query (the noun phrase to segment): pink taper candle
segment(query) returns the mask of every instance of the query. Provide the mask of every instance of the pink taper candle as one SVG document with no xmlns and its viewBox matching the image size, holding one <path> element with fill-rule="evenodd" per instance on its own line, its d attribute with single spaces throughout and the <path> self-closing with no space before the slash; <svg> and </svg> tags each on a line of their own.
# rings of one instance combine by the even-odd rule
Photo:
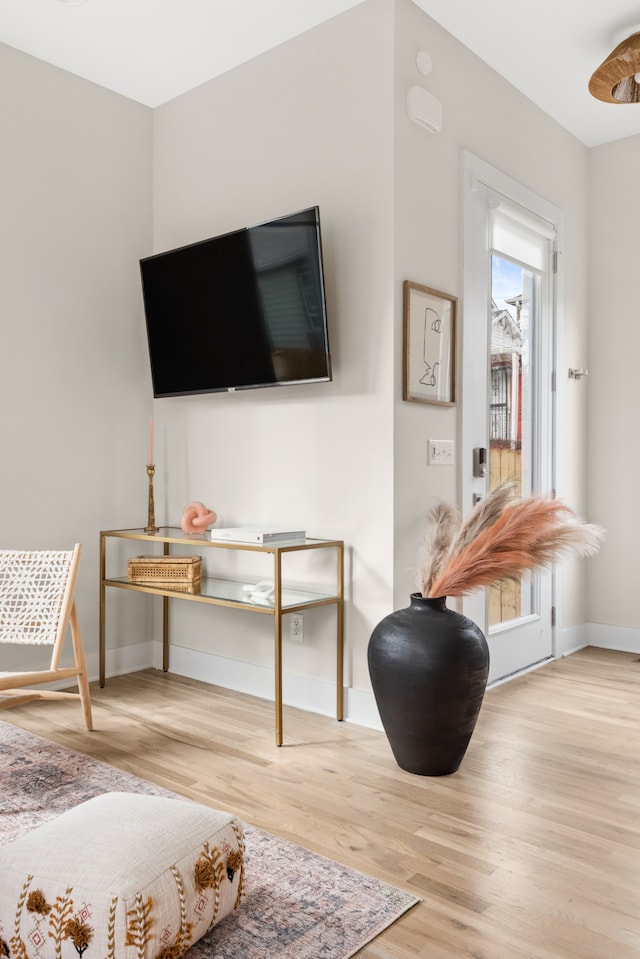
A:
<svg viewBox="0 0 640 959">
<path fill-rule="evenodd" d="M 149 431 L 148 454 L 148 465 L 153 465 L 153 419 L 154 418 L 150 417 L 149 426 Z"/>
</svg>

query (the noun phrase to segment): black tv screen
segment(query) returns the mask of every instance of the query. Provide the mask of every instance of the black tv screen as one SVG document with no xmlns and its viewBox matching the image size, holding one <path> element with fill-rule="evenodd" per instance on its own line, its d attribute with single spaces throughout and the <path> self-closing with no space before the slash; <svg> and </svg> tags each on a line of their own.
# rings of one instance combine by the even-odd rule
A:
<svg viewBox="0 0 640 959">
<path fill-rule="evenodd" d="M 145 258 L 140 261 L 143 295 L 154 397 L 165 397 L 332 380 L 328 336 L 319 213 L 318 206 L 300 212 Z"/>
</svg>

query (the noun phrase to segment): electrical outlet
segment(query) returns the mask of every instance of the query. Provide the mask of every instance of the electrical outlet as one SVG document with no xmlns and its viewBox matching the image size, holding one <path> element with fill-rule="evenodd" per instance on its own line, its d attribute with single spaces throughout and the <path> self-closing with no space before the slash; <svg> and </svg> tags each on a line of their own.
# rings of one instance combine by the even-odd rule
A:
<svg viewBox="0 0 640 959">
<path fill-rule="evenodd" d="M 447 465 L 451 466 L 455 464 L 454 447 L 454 440 L 432 440 L 428 440 L 427 459 L 428 465 Z"/>
<path fill-rule="evenodd" d="M 289 638 L 294 641 L 302 643 L 304 638 L 304 626 L 303 615 L 300 613 L 290 614 L 290 627 Z"/>
</svg>

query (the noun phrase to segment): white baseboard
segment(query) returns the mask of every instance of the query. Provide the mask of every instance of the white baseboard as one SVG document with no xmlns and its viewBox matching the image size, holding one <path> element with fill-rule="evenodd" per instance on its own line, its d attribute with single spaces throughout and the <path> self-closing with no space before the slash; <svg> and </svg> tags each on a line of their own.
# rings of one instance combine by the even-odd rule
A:
<svg viewBox="0 0 640 959">
<path fill-rule="evenodd" d="M 271 701 L 275 699 L 273 669 L 171 644 L 170 671 L 176 674 L 252 695 Z M 316 680 L 310 677 L 283 672 L 283 703 L 323 715 L 335 716 L 336 702 L 335 684 Z M 154 667 L 162 668 L 162 645 L 157 642 L 154 646 Z"/>
<path fill-rule="evenodd" d="M 582 624 L 565 629 L 557 629 L 554 637 L 555 643 L 554 658 L 561 658 L 572 654 L 585 647 L 589 644 L 586 633 L 586 625 Z"/>
<path fill-rule="evenodd" d="M 108 649 L 105 658 L 105 672 L 107 677 L 125 674 L 149 668 L 153 665 L 153 642 L 148 642 Z M 99 676 L 99 659 L 98 654 L 92 655 L 86 655 L 89 676 L 92 681 L 97 680 Z"/>
<path fill-rule="evenodd" d="M 231 689 L 271 701 L 275 699 L 273 669 L 171 644 L 170 671 L 175 674 Z M 283 672 L 283 704 L 332 717 L 336 715 L 336 692 L 334 683 L 306 676 Z M 149 642 L 107 650 L 105 666 L 106 677 L 114 676 L 149 668 L 162 669 L 162 643 Z M 382 730 L 374 695 L 369 691 L 346 688 L 344 692 L 344 720 L 370 728 Z M 89 676 L 94 682 L 99 676 L 98 656 L 87 655 Z"/>
<path fill-rule="evenodd" d="M 172 673 L 273 701 L 275 696 L 273 672 L 270 668 L 218 656 L 171 644 L 171 669 Z M 563 630 L 557 630 L 555 658 L 567 656 L 587 646 L 592 646 L 640 654 L 640 628 L 633 628 L 589 623 Z M 335 716 L 336 700 L 335 685 L 331 682 L 284 672 L 283 677 L 283 700 L 285 704 L 323 715 Z M 162 669 L 162 644 L 158 642 L 148 642 L 108 650 L 106 658 L 106 676 L 114 676 L 152 667 Z M 346 687 L 344 705 L 345 721 L 373 729 L 383 730 L 373 692 Z M 87 656 L 90 678 L 98 678 L 98 656 Z"/>
<path fill-rule="evenodd" d="M 198 651 L 183 647 L 171 645 L 171 672 L 259 697 L 271 701 L 275 699 L 273 669 Z M 336 691 L 334 683 L 284 671 L 283 676 L 283 704 L 332 717 L 336 714 Z M 381 728 L 373 693 L 349 688 L 345 690 L 345 720 L 374 728 Z M 162 668 L 162 644 L 154 643 L 153 667 Z"/>
<path fill-rule="evenodd" d="M 372 692 L 348 687 L 345 691 L 345 719 L 355 724 L 382 731 L 383 729 L 374 695 Z"/>
<path fill-rule="evenodd" d="M 640 653 L 640 628 L 609 625 L 605 624 L 587 623 L 586 628 L 587 641 L 586 645 L 625 652 Z"/>
</svg>

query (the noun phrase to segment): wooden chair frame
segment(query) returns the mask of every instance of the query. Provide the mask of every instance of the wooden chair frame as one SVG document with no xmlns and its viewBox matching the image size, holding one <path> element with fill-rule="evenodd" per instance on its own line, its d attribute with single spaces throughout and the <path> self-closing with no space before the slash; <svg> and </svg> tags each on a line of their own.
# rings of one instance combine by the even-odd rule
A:
<svg viewBox="0 0 640 959">
<path fill-rule="evenodd" d="M 15 604 L 3 604 L 2 571 L 0 567 L 0 644 L 23 645 L 52 645 L 50 668 L 24 672 L 0 672 L 0 710 L 9 708 L 40 699 L 52 700 L 71 699 L 80 700 L 87 729 L 93 730 L 91 705 L 86 663 L 74 597 L 82 545 L 76 544 L 73 551 L 32 551 L 0 550 L 0 561 L 8 568 L 13 562 L 22 564 L 27 571 L 29 562 L 45 561 L 48 555 L 65 564 L 68 557 L 68 569 L 56 592 L 57 622 L 54 608 L 48 630 L 40 630 L 40 624 L 34 621 L 25 624 L 23 616 L 17 614 Z M 68 667 L 61 666 L 60 661 L 68 628 L 71 633 L 74 664 Z M 62 681 L 76 679 L 78 692 L 48 688 L 34 689 L 30 687 Z"/>
</svg>

